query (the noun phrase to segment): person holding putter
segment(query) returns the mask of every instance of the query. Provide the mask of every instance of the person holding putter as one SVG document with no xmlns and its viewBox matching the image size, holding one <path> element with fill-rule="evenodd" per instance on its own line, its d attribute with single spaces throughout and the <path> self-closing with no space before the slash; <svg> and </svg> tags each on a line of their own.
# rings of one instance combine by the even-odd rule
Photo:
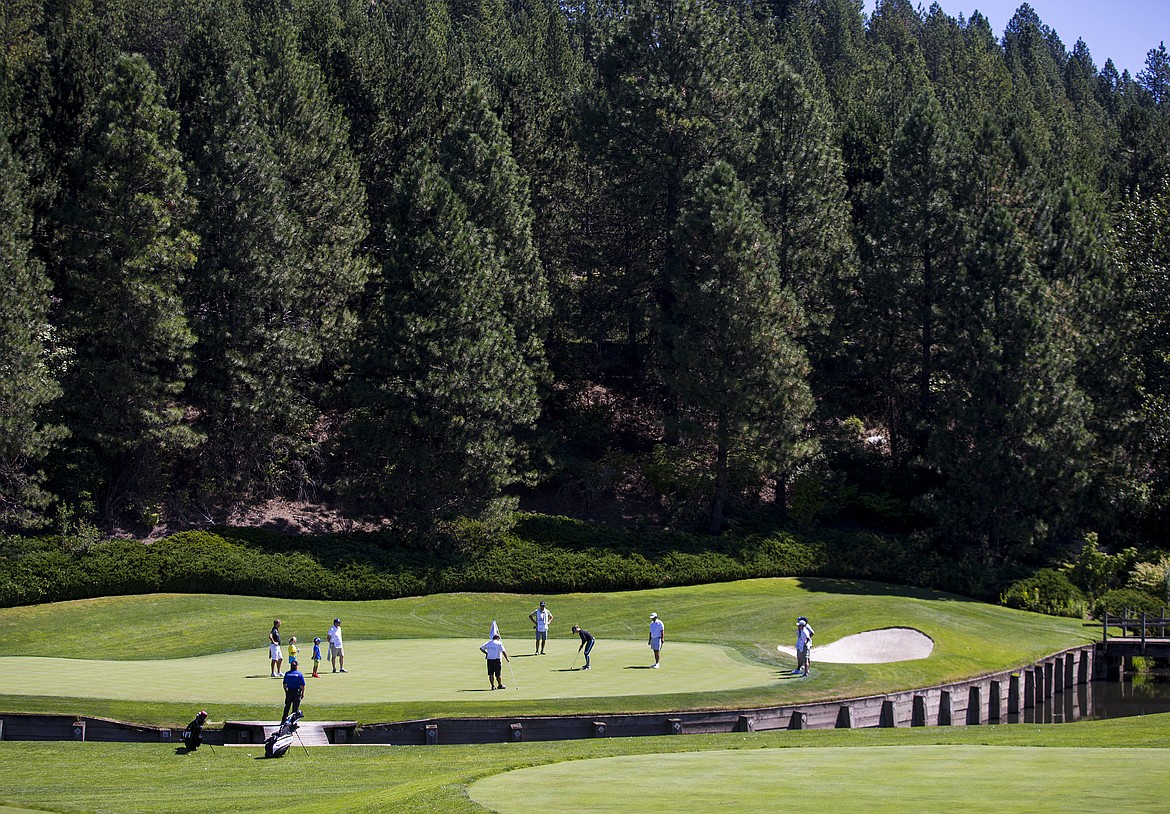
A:
<svg viewBox="0 0 1170 814">
<path fill-rule="evenodd" d="M 587 631 L 583 629 L 578 625 L 574 625 L 571 630 L 581 638 L 581 644 L 578 651 L 580 654 L 583 650 L 585 661 L 582 670 L 590 670 L 590 653 L 595 643 L 595 638 Z"/>
<path fill-rule="evenodd" d="M 487 661 L 487 669 L 491 690 L 507 688 L 502 684 L 501 669 L 501 657 L 510 663 L 510 659 L 503 645 L 499 633 L 494 633 L 491 640 L 481 645 L 479 649 L 485 654 Z"/>
</svg>

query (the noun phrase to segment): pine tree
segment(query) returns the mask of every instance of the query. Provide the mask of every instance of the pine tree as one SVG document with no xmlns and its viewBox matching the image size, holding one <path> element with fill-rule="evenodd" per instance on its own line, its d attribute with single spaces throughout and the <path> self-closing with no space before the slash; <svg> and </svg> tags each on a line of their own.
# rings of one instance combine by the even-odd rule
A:
<svg viewBox="0 0 1170 814">
<path fill-rule="evenodd" d="M 877 191 L 867 226 L 871 267 L 862 278 L 861 301 L 868 367 L 872 372 L 873 389 L 888 406 L 887 424 L 895 453 L 900 456 L 921 452 L 922 433 L 931 420 L 936 348 L 946 340 L 941 334 L 940 315 L 954 307 L 950 301 L 963 226 L 956 201 L 958 184 L 953 144 L 940 107 L 930 91 L 923 91 L 891 148 L 882 186 Z"/>
<path fill-rule="evenodd" d="M 11 151 L 5 132 L 0 127 L 0 369 L 5 373 L 0 378 L 0 528 L 36 527 L 43 521 L 40 512 L 51 498 L 44 490 L 43 462 L 55 443 L 63 437 L 62 427 L 46 422 L 47 407 L 61 394 L 48 363 L 52 340 L 48 318 L 50 285 L 40 264 L 30 256 L 30 218 L 26 206 L 27 184 Z"/>
<path fill-rule="evenodd" d="M 934 427 L 926 457 L 943 484 L 930 495 L 937 520 L 938 538 L 976 547 L 985 559 L 996 560 L 1038 550 L 1069 533 L 1079 518 L 1088 481 L 1087 462 L 1095 443 L 1085 424 L 1091 408 L 1076 382 L 1075 329 L 1064 315 L 1064 307 L 1027 256 L 1021 237 L 1007 209 L 993 204 L 963 257 L 959 282 L 966 308 L 951 313 L 953 341 L 940 364 L 945 372 L 939 401 L 947 422 Z"/>
<path fill-rule="evenodd" d="M 214 495 L 269 494 L 285 485 L 278 462 L 300 459 L 303 430 L 313 419 L 300 390 L 298 373 L 318 361 L 306 334 L 312 328 L 294 306 L 302 296 L 296 226 L 286 207 L 288 196 L 260 105 L 244 65 L 226 65 L 227 76 L 206 86 L 198 98 L 205 101 L 191 113 L 188 149 L 194 157 L 193 189 L 199 205 L 196 222 L 202 248 L 185 293 L 198 341 L 196 347 L 197 372 L 192 382 L 192 395 L 207 442 L 200 456 L 204 486 Z"/>
<path fill-rule="evenodd" d="M 490 242 L 501 272 L 497 285 L 503 300 L 504 313 L 523 355 L 526 365 L 536 376 L 544 377 L 544 342 L 549 314 L 548 294 L 543 268 L 534 242 L 533 217 L 527 182 L 512 156 L 510 142 L 489 106 L 479 83 L 470 83 L 461 97 L 458 115 L 441 139 L 437 157 L 455 193 L 466 207 L 468 216 Z"/>
<path fill-rule="evenodd" d="M 669 275 L 673 306 L 663 317 L 662 379 L 680 404 L 687 443 L 710 453 L 713 483 L 709 530 L 715 534 L 722 529 L 732 469 L 762 474 L 787 469 L 800 452 L 803 426 L 813 407 L 807 383 L 807 358 L 798 341 L 801 318 L 792 294 L 782 285 L 773 243 L 754 204 L 728 164 L 720 162 L 694 182 L 697 190 L 680 220 L 674 238 L 677 248 Z"/>
<path fill-rule="evenodd" d="M 371 270 L 362 248 L 368 234 L 365 191 L 360 180 L 360 167 L 348 144 L 349 132 L 344 118 L 332 102 L 319 69 L 300 55 L 296 34 L 287 22 L 282 21 L 266 36 L 256 74 L 257 92 L 262 101 L 262 118 L 271 140 L 286 195 L 284 202 L 295 229 L 293 253 L 285 262 L 298 267 L 300 299 L 291 304 L 301 320 L 312 358 L 303 372 L 307 378 L 317 373 L 318 387 L 306 386 L 307 393 L 319 401 L 319 388 L 327 383 L 345 355 L 357 321 L 352 308 Z"/>
<path fill-rule="evenodd" d="M 1120 295 L 1130 316 L 1131 337 L 1128 363 L 1140 372 L 1141 423 L 1141 445 L 1137 452 L 1138 461 L 1148 462 L 1149 503 L 1150 511 L 1146 526 L 1153 529 L 1165 528 L 1170 515 L 1170 187 L 1168 183 L 1154 195 L 1142 196 L 1135 192 L 1128 195 L 1115 219 L 1123 275 Z"/>
<path fill-rule="evenodd" d="M 63 341 L 74 355 L 64 378 L 64 415 L 73 435 L 73 489 L 93 494 L 111 518 L 132 507 L 140 519 L 154 522 L 165 489 L 166 473 L 179 451 L 193 446 L 197 440 L 185 417 L 184 389 L 191 374 L 190 348 L 194 342 L 179 293 L 186 274 L 194 265 L 197 240 L 187 228 L 192 209 L 177 143 L 178 117 L 165 106 L 153 73 L 142 57 L 124 57 L 117 62 L 95 106 L 94 126 L 82 152 L 76 176 L 85 180 L 81 190 L 58 209 L 64 230 L 62 283 L 57 317 Z"/>
<path fill-rule="evenodd" d="M 356 321 L 352 308 L 369 272 L 361 248 L 367 234 L 366 205 L 357 162 L 348 148 L 348 131 L 317 70 L 301 56 L 293 29 L 277 18 L 258 27 L 258 58 L 253 62 L 241 45 L 219 30 L 220 19 L 212 16 L 192 48 L 221 56 L 223 61 L 196 56 L 188 83 L 188 149 L 194 154 L 199 227 L 204 248 L 187 294 L 198 335 L 198 372 L 192 384 L 207 445 L 200 458 L 204 482 L 218 498 L 296 492 L 311 486 L 319 451 L 310 430 L 321 414 L 326 389 L 345 358 Z"/>
<path fill-rule="evenodd" d="M 603 306 L 594 321 L 594 331 L 602 338 L 624 335 L 627 371 L 636 380 L 645 380 L 657 341 L 651 332 L 661 313 L 671 308 L 667 271 L 673 250 L 671 235 L 686 204 L 687 176 L 718 156 L 741 164 L 745 122 L 743 71 L 736 61 L 733 44 L 742 40 L 731 15 L 712 0 L 638 0 L 628 3 L 614 3 L 597 13 L 604 28 L 596 68 L 596 86 L 588 92 L 579 128 L 585 154 L 596 166 L 601 204 L 593 230 L 597 240 L 592 259 L 598 267 L 587 272 L 591 282 L 579 295 Z"/>
<path fill-rule="evenodd" d="M 350 417 L 346 430 L 348 470 L 341 489 L 359 513 L 393 517 L 403 525 L 429 528 L 439 521 L 459 515 L 475 516 L 491 509 L 504 487 L 517 479 L 523 456 L 516 430 L 532 424 L 538 411 L 535 381 L 511 321 L 505 286 L 509 276 L 488 230 L 478 227 L 436 161 L 423 150 L 404 169 L 393 205 L 396 250 L 374 279 L 355 370 Z"/>
</svg>

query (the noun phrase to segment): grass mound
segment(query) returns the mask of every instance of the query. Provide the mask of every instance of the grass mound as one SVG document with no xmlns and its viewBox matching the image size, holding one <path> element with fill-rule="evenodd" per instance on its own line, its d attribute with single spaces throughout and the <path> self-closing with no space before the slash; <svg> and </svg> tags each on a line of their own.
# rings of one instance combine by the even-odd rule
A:
<svg viewBox="0 0 1170 814">
<path fill-rule="evenodd" d="M 234 675 L 267 675 L 266 637 L 273 618 L 282 618 L 285 636 L 296 635 L 304 649 L 337 616 L 342 617 L 354 685 L 371 679 L 409 689 L 409 698 L 370 688 L 367 694 L 326 696 L 329 707 L 318 716 L 373 722 L 436 716 L 646 712 L 694 708 L 760 706 L 871 694 L 936 684 L 1012 667 L 1089 639 L 1092 633 L 1074 621 L 986 605 L 948 594 L 862 582 L 797 579 L 762 579 L 711 585 L 599 594 L 455 594 L 350 603 L 209 595 L 157 595 L 106 598 L 0 610 L 0 657 L 40 657 L 121 662 L 215 657 L 225 659 Z M 465 687 L 487 686 L 477 645 L 485 639 L 491 620 L 497 620 L 512 653 L 527 653 L 528 615 L 543 598 L 555 616 L 546 657 L 555 671 L 568 667 L 579 642 L 568 629 L 577 622 L 598 637 L 597 674 L 570 676 L 598 682 L 599 690 L 535 698 L 516 693 L 460 692 L 457 698 L 424 696 L 436 679 L 427 656 L 408 656 L 409 640 L 448 641 L 453 662 L 447 669 Z M 812 681 L 778 682 L 767 677 L 793 665 L 776 647 L 793 639 L 796 615 L 806 614 L 816 627 L 818 645 L 878 627 L 914 627 L 934 639 L 935 649 L 929 659 L 889 664 L 820 664 Z M 213 690 L 217 674 L 201 669 L 190 675 L 162 666 L 160 677 L 148 682 L 129 675 L 125 681 L 142 685 L 135 698 L 83 698 L 67 687 L 50 691 L 32 684 L 37 695 L 0 694 L 0 711 L 55 711 L 101 715 L 135 721 L 182 724 L 191 718 L 190 700 L 177 702 L 174 695 L 144 694 L 149 685 L 172 680 Z M 640 671 L 623 668 L 649 662 L 645 645 L 649 611 L 662 615 L 668 639 L 658 686 L 687 674 L 683 645 L 708 645 L 693 654 L 716 652 L 730 662 L 708 669 L 710 683 L 672 686 L 664 693 L 636 684 Z M 231 696 L 239 701 L 206 704 L 213 719 L 271 717 L 274 701 Z M 269 678 L 251 680 L 266 699 L 280 695 Z M 521 686 L 560 680 L 549 672 L 527 683 L 519 663 L 514 666 Z M 390 664 L 380 664 L 377 642 L 388 642 Z M 621 676 L 606 690 L 607 670 L 621 666 Z M 736 678 L 742 669 L 754 676 L 745 683 Z"/>
</svg>

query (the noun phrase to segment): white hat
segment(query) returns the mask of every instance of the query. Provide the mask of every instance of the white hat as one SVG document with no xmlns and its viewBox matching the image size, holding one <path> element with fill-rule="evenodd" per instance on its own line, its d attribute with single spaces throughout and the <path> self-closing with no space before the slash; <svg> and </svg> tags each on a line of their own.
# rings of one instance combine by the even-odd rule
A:
<svg viewBox="0 0 1170 814">
<path fill-rule="evenodd" d="M 653 611 L 650 615 L 650 619 L 657 619 L 658 617 L 659 616 L 655 613 Z"/>
</svg>

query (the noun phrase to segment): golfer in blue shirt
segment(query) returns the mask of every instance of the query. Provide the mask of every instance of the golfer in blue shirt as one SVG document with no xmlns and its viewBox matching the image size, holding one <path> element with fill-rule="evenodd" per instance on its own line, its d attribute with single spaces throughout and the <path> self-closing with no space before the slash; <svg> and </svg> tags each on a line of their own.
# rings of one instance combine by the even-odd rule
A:
<svg viewBox="0 0 1170 814">
<path fill-rule="evenodd" d="M 290 669 L 284 674 L 283 685 L 285 692 L 285 702 L 281 721 L 286 721 L 290 713 L 299 711 L 300 703 L 304 696 L 306 682 L 304 677 L 298 668 L 298 663 L 296 659 L 292 659 L 289 663 Z"/>
</svg>

